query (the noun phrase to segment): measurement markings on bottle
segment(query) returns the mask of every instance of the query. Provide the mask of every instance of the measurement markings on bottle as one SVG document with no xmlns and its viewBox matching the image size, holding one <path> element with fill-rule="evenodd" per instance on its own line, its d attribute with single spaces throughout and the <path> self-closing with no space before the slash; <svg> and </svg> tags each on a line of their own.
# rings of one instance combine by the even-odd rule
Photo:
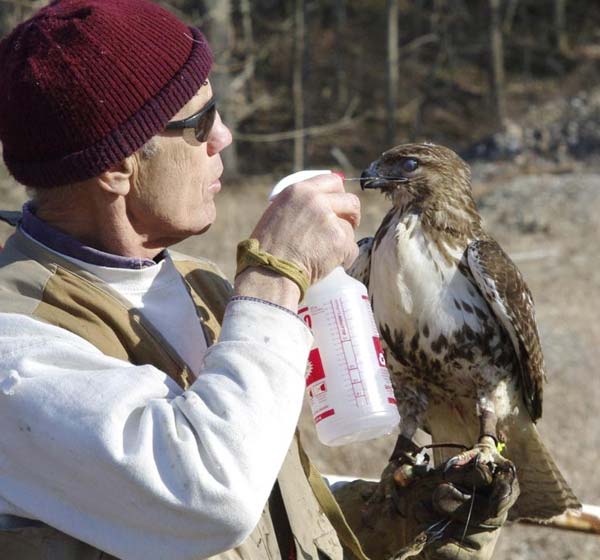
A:
<svg viewBox="0 0 600 560">
<path fill-rule="evenodd" d="M 341 356 L 346 367 L 347 379 L 356 407 L 366 406 L 370 403 L 364 388 L 357 356 L 357 350 L 351 334 L 351 327 L 341 299 L 335 299 L 330 302 L 332 316 L 334 317 L 334 321 L 341 352 Z"/>
</svg>

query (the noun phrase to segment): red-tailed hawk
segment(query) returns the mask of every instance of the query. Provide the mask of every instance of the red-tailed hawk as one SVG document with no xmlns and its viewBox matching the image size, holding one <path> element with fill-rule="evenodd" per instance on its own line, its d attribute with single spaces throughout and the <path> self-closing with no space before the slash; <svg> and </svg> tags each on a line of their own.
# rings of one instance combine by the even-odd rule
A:
<svg viewBox="0 0 600 560">
<path fill-rule="evenodd" d="M 389 197 L 393 205 L 374 236 L 360 242 L 360 255 L 349 272 L 367 285 L 377 323 L 386 347 L 386 354 L 402 419 L 401 435 L 411 439 L 418 427 L 432 434 L 434 442 L 460 443 L 471 449 L 453 462 L 474 458 L 499 464 L 507 461 L 498 451 L 497 443 L 506 444 L 504 455 L 516 465 L 521 494 L 511 513 L 513 517 L 548 518 L 580 505 L 541 440 L 534 424 L 542 414 L 543 357 L 535 321 L 532 297 L 518 269 L 494 239 L 485 232 L 471 192 L 469 167 L 451 149 L 431 144 L 407 144 L 388 150 L 362 173 L 361 187 L 380 189 Z"/>
</svg>

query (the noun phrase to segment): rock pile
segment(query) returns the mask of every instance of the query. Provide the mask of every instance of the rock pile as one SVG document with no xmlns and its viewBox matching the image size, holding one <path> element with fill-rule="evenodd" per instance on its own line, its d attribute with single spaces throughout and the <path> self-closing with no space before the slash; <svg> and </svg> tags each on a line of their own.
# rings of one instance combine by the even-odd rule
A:
<svg viewBox="0 0 600 560">
<path fill-rule="evenodd" d="M 504 129 L 475 143 L 461 154 L 467 161 L 480 160 L 495 161 L 508 159 L 525 161 L 536 158 L 542 158 L 558 162 L 569 158 L 578 159 L 585 159 L 592 155 L 600 153 L 600 87 L 592 90 L 581 92 L 574 96 L 551 101 L 542 105 L 533 107 L 519 122 L 509 121 L 505 123 Z"/>
</svg>

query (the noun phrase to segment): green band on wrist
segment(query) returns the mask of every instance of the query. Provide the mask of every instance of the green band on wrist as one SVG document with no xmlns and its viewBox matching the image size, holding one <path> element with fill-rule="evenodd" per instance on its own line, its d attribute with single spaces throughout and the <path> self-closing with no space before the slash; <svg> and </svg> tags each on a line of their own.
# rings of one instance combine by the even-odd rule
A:
<svg viewBox="0 0 600 560">
<path fill-rule="evenodd" d="M 240 242 L 237 247 L 237 265 L 236 276 L 245 270 L 250 267 L 262 267 L 275 272 L 289 279 L 295 283 L 300 290 L 301 294 L 300 301 L 304 298 L 305 293 L 309 286 L 310 282 L 306 272 L 293 262 L 278 258 L 267 252 L 260 250 L 259 240 L 251 238 Z"/>
</svg>

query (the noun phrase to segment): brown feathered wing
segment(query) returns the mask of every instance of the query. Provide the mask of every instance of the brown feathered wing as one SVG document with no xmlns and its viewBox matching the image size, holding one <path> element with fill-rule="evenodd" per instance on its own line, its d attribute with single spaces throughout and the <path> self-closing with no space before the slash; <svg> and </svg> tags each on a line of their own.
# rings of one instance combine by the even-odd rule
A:
<svg viewBox="0 0 600 560">
<path fill-rule="evenodd" d="M 469 243 L 467 257 L 469 267 L 477 286 L 498 320 L 509 336 L 520 364 L 520 379 L 522 396 L 533 421 L 539 420 L 542 413 L 544 366 L 542 351 L 536 324 L 533 300 L 530 292 L 519 270 L 496 241 L 490 238 Z"/>
<path fill-rule="evenodd" d="M 358 243 L 359 254 L 347 271 L 348 274 L 365 285 L 368 290 L 369 284 L 370 273 L 371 267 L 371 255 L 374 239 L 373 237 L 362 238 Z"/>
<path fill-rule="evenodd" d="M 567 508 L 577 509 L 581 506 L 542 441 L 533 422 L 539 419 L 542 413 L 542 385 L 545 377 L 542 350 L 536 325 L 533 301 L 530 291 L 516 266 L 492 238 L 474 241 L 468 246 L 467 257 L 469 267 L 477 286 L 498 320 L 510 337 L 520 365 L 519 377 L 521 395 L 532 422 L 527 422 L 523 410 L 519 415 L 521 419 L 513 424 L 508 435 L 507 455 L 516 465 L 521 488 L 521 495 L 510 513 L 510 518 L 549 518 L 561 513 Z"/>
</svg>

